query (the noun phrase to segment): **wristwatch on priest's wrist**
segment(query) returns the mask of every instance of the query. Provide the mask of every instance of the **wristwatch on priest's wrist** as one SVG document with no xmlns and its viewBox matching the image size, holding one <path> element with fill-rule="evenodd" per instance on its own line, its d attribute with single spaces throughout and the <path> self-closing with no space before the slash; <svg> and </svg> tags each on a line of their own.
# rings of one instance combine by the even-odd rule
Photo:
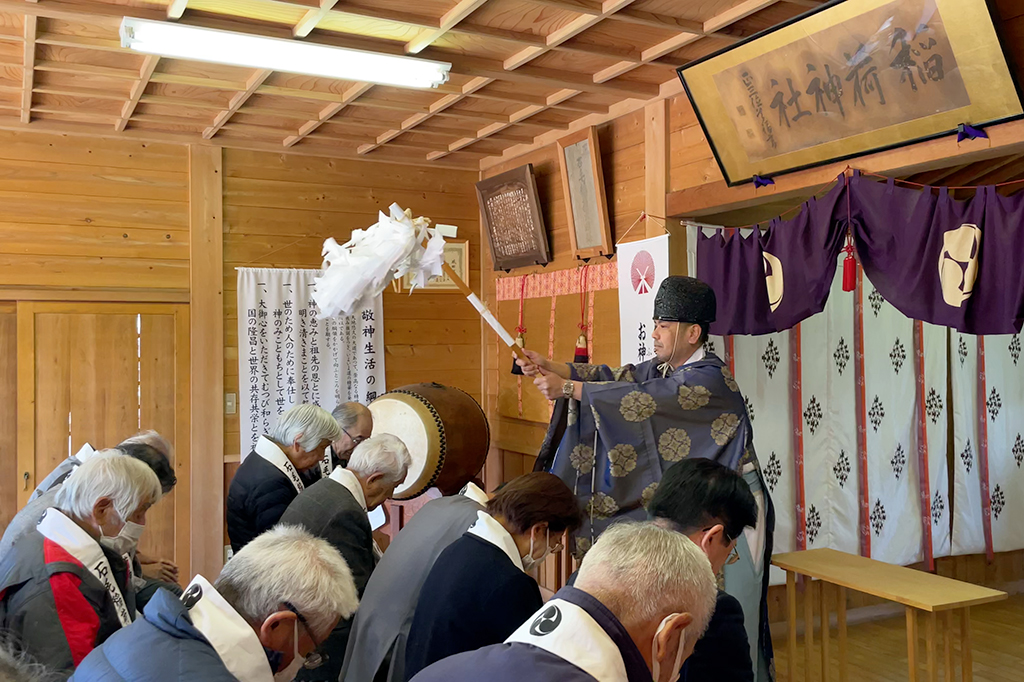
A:
<svg viewBox="0 0 1024 682">
<path fill-rule="evenodd" d="M 563 383 L 562 389 L 563 395 L 566 399 L 572 399 L 574 392 L 574 384 L 571 380 L 568 380 Z"/>
</svg>

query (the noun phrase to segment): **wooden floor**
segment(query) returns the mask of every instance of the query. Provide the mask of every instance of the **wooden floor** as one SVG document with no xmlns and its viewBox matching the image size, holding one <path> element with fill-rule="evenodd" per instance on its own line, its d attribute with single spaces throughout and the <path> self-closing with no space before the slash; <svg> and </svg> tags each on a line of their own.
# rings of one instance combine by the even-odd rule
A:
<svg viewBox="0 0 1024 682">
<path fill-rule="evenodd" d="M 1006 601 L 972 609 L 972 632 L 975 682 L 1024 682 L 1024 595 L 1017 595 Z M 848 682 L 908 682 L 906 618 L 900 615 L 892 618 L 850 626 L 848 631 L 849 663 Z M 797 654 L 796 682 L 820 682 L 820 633 L 815 631 L 815 651 L 810 679 L 805 677 L 803 639 L 800 635 Z M 788 682 L 787 642 L 785 636 L 774 639 L 778 682 Z M 831 682 L 839 682 L 837 634 L 833 628 L 830 642 Z M 924 646 L 923 638 L 918 658 L 920 665 L 918 681 L 928 680 L 924 670 Z M 953 679 L 960 680 L 959 659 L 959 640 L 957 636 Z M 946 680 L 940 645 L 938 680 Z"/>
</svg>

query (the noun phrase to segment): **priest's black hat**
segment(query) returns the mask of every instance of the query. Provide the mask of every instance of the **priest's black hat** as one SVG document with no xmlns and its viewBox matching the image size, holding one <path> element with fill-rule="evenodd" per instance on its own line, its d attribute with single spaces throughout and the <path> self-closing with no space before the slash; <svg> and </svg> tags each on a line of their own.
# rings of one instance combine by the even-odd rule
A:
<svg viewBox="0 0 1024 682">
<path fill-rule="evenodd" d="M 716 298 L 713 289 L 707 284 L 698 279 L 682 276 L 668 276 L 660 285 L 654 304 L 654 320 L 708 325 L 716 320 Z"/>
</svg>

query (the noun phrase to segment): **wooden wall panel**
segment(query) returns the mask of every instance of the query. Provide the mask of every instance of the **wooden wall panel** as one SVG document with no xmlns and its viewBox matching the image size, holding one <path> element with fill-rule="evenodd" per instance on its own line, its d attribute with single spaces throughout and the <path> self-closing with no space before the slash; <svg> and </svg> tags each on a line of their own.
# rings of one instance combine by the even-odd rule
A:
<svg viewBox="0 0 1024 682">
<path fill-rule="evenodd" d="M 511 354 L 505 346 L 499 347 L 494 334 L 487 329 L 484 337 L 486 408 L 491 423 L 493 448 L 489 479 L 511 477 L 531 470 L 548 421 L 549 405 L 528 379 L 520 379 L 510 374 Z M 641 239 L 645 237 L 644 224 L 636 222 L 645 207 L 645 150 L 644 113 L 642 109 L 598 126 L 597 132 L 600 144 L 613 241 Z M 545 267 L 519 268 L 510 275 L 492 270 L 490 256 L 485 246 L 481 255 L 486 302 L 509 331 L 517 327 L 519 306 L 517 301 L 496 302 L 496 283 L 498 277 L 513 277 L 579 267 L 581 263 L 572 258 L 556 146 L 550 145 L 490 169 L 483 174 L 488 177 L 528 163 L 533 163 L 543 215 L 554 260 Z M 619 354 L 617 290 L 596 292 L 594 301 L 593 360 L 617 365 Z M 557 297 L 554 336 L 555 358 L 570 361 L 579 332 L 580 297 L 575 294 Z M 551 299 L 528 299 L 524 306 L 527 347 L 548 354 Z M 592 264 L 607 262 L 607 257 L 591 259 Z M 490 489 L 500 481 L 487 480 Z"/>
<path fill-rule="evenodd" d="M 0 402 L 3 406 L 0 410 L 0 525 L 6 527 L 17 508 L 18 475 L 17 466 L 17 332 L 17 318 L 15 305 L 0 302 Z"/>
<path fill-rule="evenodd" d="M 177 441 L 175 423 L 175 364 L 168 359 L 176 357 L 175 317 L 171 315 L 142 314 L 140 321 L 139 352 L 139 420 L 143 428 L 152 429 L 164 435 L 177 449 L 172 464 L 175 468 L 179 464 L 177 455 L 183 450 L 187 454 L 188 448 Z M 140 542 L 140 551 L 150 556 L 170 558 L 178 555 L 175 540 L 175 498 L 178 491 L 174 489 L 147 513 L 147 528 Z"/>
<path fill-rule="evenodd" d="M 478 174 L 464 171 L 439 171 L 364 161 L 349 161 L 225 149 L 224 156 L 224 378 L 225 392 L 238 392 L 237 266 L 317 268 L 321 263 L 320 252 L 323 241 L 328 235 L 343 243 L 354 229 L 366 228 L 393 202 L 441 223 L 458 225 L 459 237 L 470 240 L 470 287 L 480 289 L 480 234 L 474 186 Z M 480 318 L 458 293 L 395 293 L 389 289 L 384 295 L 386 383 L 390 387 L 433 380 L 460 388 L 481 399 Z M 241 454 L 238 414 L 224 416 L 224 450 L 227 460 L 235 459 Z"/>
<path fill-rule="evenodd" d="M 143 289 L 188 289 L 188 250 L 186 146 L 5 131 L 0 134 L 0 202 L 5 208 L 0 218 L 0 287 Z"/>
</svg>

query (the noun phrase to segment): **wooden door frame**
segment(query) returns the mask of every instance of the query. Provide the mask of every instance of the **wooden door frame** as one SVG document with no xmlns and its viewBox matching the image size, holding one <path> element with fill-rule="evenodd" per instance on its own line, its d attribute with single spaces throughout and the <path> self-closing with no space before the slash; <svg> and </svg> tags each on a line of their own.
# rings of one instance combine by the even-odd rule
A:
<svg viewBox="0 0 1024 682">
<path fill-rule="evenodd" d="M 191 576 L 191 548 L 193 541 L 203 540 L 191 537 L 192 523 L 190 418 L 191 414 L 190 329 L 189 305 L 179 303 L 131 303 L 96 301 L 88 302 L 62 301 L 22 301 L 17 301 L 17 434 L 18 500 L 19 509 L 27 502 L 39 479 L 35 471 L 35 317 L 36 313 L 95 314 L 173 314 L 175 322 L 175 388 L 174 467 L 177 477 L 174 500 L 174 514 L 175 560 L 183 576 Z"/>
</svg>

